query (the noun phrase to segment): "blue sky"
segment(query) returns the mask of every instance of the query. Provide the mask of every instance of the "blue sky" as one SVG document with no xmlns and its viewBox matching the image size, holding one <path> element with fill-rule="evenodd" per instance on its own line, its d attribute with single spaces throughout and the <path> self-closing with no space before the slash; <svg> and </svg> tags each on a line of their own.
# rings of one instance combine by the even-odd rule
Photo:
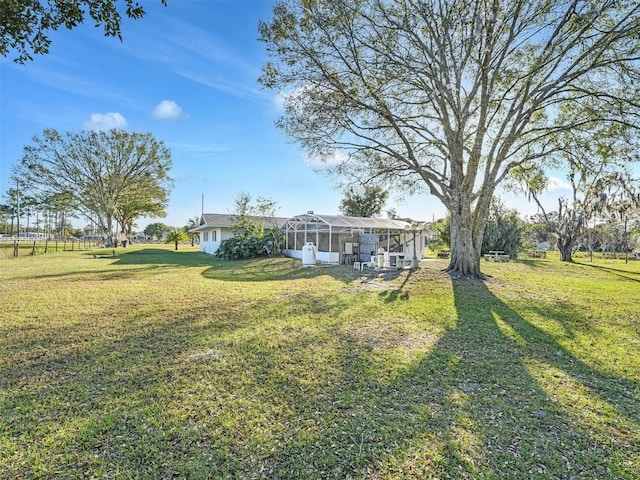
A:
<svg viewBox="0 0 640 480">
<path fill-rule="evenodd" d="M 172 150 L 174 186 L 165 219 L 142 219 L 137 223 L 140 229 L 155 220 L 174 226 L 184 225 L 188 219 L 200 214 L 203 194 L 205 213 L 229 213 L 234 199 L 242 192 L 277 200 L 279 216 L 291 216 L 313 210 L 318 213 L 336 214 L 343 193 L 336 188 L 336 180 L 316 172 L 318 166 L 306 164 L 302 151 L 275 128 L 274 122 L 280 112 L 276 92 L 262 89 L 257 80 L 266 57 L 264 45 L 257 40 L 257 21 L 270 18 L 274 0 L 169 0 L 167 8 L 158 0 L 143 0 L 148 14 L 141 20 L 124 20 L 122 41 L 105 37 L 90 22 L 76 29 L 53 32 L 50 52 L 24 65 L 13 64 L 11 57 L 0 60 L 0 195 L 8 189 L 12 166 L 20 159 L 23 147 L 46 128 L 68 131 L 96 128 L 123 128 L 131 131 L 150 132 Z M 393 194 L 386 208 L 394 208 L 400 216 L 424 220 L 443 217 L 446 209 L 436 200 L 426 194 L 398 200 Z M 535 213 L 535 208 L 522 199 L 508 198 L 508 205 L 525 213 Z M 72 221 L 77 227 L 86 225 L 84 218 Z"/>
</svg>

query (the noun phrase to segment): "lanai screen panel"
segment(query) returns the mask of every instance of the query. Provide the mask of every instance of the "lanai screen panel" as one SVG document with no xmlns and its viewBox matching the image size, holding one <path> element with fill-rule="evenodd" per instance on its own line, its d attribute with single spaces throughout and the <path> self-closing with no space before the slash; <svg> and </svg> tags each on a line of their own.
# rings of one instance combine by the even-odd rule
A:
<svg viewBox="0 0 640 480">
<path fill-rule="evenodd" d="M 395 231 L 404 231 L 406 222 L 397 220 L 387 219 L 351 217 L 334 215 L 318 215 L 309 213 L 290 218 L 285 225 L 286 249 L 301 250 L 305 243 L 310 242 L 317 246 L 319 251 L 336 252 L 339 248 L 339 234 L 373 233 L 380 230 Z"/>
</svg>

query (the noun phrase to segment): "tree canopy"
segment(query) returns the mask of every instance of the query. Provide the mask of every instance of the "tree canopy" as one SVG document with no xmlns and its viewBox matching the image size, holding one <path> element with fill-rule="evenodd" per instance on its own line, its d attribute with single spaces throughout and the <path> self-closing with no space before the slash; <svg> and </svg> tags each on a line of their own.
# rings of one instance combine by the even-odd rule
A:
<svg viewBox="0 0 640 480">
<path fill-rule="evenodd" d="M 159 240 L 163 239 L 168 232 L 174 229 L 173 228 L 163 223 L 159 222 L 156 222 L 149 224 L 144 228 L 143 233 L 148 236 Z"/>
<path fill-rule="evenodd" d="M 114 221 L 121 221 L 120 232 L 125 231 L 135 218 L 145 215 L 163 215 L 172 181 L 168 174 L 172 164 L 170 151 L 150 134 L 133 133 L 117 130 L 60 134 L 54 130 L 45 130 L 42 135 L 34 137 L 32 144 L 25 147 L 20 167 L 17 173 L 34 189 L 49 195 L 67 195 L 76 202 L 78 210 L 105 232 L 107 236 L 107 244 L 113 244 Z"/>
<path fill-rule="evenodd" d="M 272 255 L 281 251 L 283 235 L 277 224 L 275 214 L 277 207 L 277 201 L 264 197 L 259 197 L 254 201 L 249 193 L 242 192 L 234 200 L 232 215 L 233 221 L 232 229 L 234 233 L 233 237 L 223 240 L 215 255 L 228 260 L 234 260 Z"/>
<path fill-rule="evenodd" d="M 0 54 L 6 58 L 10 50 L 15 50 L 18 55 L 14 60 L 20 64 L 33 59 L 32 54 L 47 54 L 52 40 L 48 37 L 49 30 L 57 30 L 61 25 L 71 30 L 81 24 L 88 18 L 94 21 L 96 27 L 102 27 L 106 36 L 118 37 L 122 41 L 121 29 L 122 17 L 122 8 L 127 18 L 138 19 L 145 15 L 145 9 L 135 0 L 57 0 L 53 1 L 33 0 L 1 0 L 0 5 Z M 166 5 L 166 0 L 161 0 L 162 4 Z"/>
<path fill-rule="evenodd" d="M 175 248 L 173 249 L 178 250 L 179 241 L 180 242 L 189 240 L 189 236 L 187 232 L 182 228 L 177 228 L 169 231 L 166 235 L 165 243 L 174 243 Z"/>
<path fill-rule="evenodd" d="M 520 217 L 517 210 L 507 208 L 499 198 L 494 198 L 491 206 L 482 249 L 483 255 L 492 251 L 502 251 L 512 258 L 516 258 L 522 242 L 522 237 L 526 227 L 525 223 Z"/>
<path fill-rule="evenodd" d="M 263 236 L 265 230 L 270 230 L 276 227 L 270 222 L 275 217 L 275 213 L 278 207 L 278 202 L 272 199 L 264 197 L 259 197 L 253 200 L 250 194 L 242 192 L 234 199 L 234 203 L 232 211 L 233 222 L 232 229 L 235 236 L 247 238 L 255 236 L 259 237 Z"/>
<path fill-rule="evenodd" d="M 525 164 L 513 170 L 513 176 L 520 186 L 524 187 L 537 206 L 542 218 L 555 238 L 557 247 L 563 261 L 572 261 L 572 256 L 580 237 L 590 220 L 605 214 L 615 213 L 623 204 L 637 209 L 640 199 L 637 193 L 640 189 L 639 181 L 631 177 L 629 165 L 638 160 L 638 143 L 634 130 L 625 125 L 613 124 L 596 126 L 575 126 L 571 129 L 552 136 L 549 141 L 554 145 L 553 152 L 545 158 L 543 164 Z M 544 166 L 552 168 L 564 167 L 566 174 L 565 183 L 570 186 L 570 193 L 558 197 L 557 210 L 551 211 L 544 206 L 540 196 L 550 185 L 551 177 L 544 172 Z M 575 116 L 575 110 L 565 114 Z"/>
<path fill-rule="evenodd" d="M 374 217 L 380 215 L 388 197 L 388 192 L 380 187 L 375 186 L 366 185 L 359 191 L 352 187 L 347 189 L 341 202 L 339 208 L 342 213 L 347 216 L 362 217 Z"/>
<path fill-rule="evenodd" d="M 333 172 L 356 177 L 363 183 L 374 178 L 406 192 L 424 189 L 446 205 L 450 215 L 452 251 L 449 272 L 480 277 L 480 254 L 491 201 L 496 188 L 518 165 L 543 159 L 554 148 L 549 137 L 579 125 L 600 124 L 638 126 L 640 35 L 640 4 L 636 1 L 600 0 L 379 0 L 281 0 L 275 5 L 272 19 L 260 24 L 260 35 L 272 60 L 264 65 L 260 83 L 283 94 L 285 110 L 277 125 L 316 158 L 339 160 Z M 562 116 L 562 112 L 575 109 L 580 116 Z"/>
</svg>

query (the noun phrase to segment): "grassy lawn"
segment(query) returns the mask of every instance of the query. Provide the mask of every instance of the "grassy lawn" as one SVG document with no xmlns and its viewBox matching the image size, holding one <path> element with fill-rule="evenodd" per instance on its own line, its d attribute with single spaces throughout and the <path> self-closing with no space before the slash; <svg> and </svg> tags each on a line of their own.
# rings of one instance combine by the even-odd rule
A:
<svg viewBox="0 0 640 480">
<path fill-rule="evenodd" d="M 148 245 L 116 250 L 69 251 L 17 258 L 0 257 L 0 479 L 60 478 L 169 479 L 258 479 L 640 479 L 640 262 L 582 259 L 571 265 L 548 259 L 483 265 L 488 281 L 453 280 L 442 273 L 445 261 L 423 262 L 421 271 L 375 276 L 339 266 L 302 269 L 299 262 L 284 258 L 225 263 L 187 247 Z"/>
</svg>

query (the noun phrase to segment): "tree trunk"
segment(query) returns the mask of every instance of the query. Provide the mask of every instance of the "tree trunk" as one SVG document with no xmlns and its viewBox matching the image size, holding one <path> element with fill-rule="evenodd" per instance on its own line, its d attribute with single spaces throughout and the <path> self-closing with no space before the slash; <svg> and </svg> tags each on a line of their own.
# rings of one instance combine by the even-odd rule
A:
<svg viewBox="0 0 640 480">
<path fill-rule="evenodd" d="M 557 247 L 561 254 L 561 261 L 568 262 L 573 262 L 572 255 L 575 244 L 575 240 L 569 239 L 564 240 L 558 237 L 557 243 Z"/>
<path fill-rule="evenodd" d="M 471 192 L 468 187 L 451 188 L 458 191 L 457 195 L 452 198 L 452 202 L 447 206 L 450 214 L 451 252 L 450 263 L 446 271 L 452 274 L 481 279 L 485 278 L 480 269 L 481 251 L 490 203 L 495 185 L 491 184 L 483 186 L 483 192 L 478 196 L 473 209 L 472 207 Z"/>
<path fill-rule="evenodd" d="M 468 277 L 483 278 L 480 268 L 480 263 L 482 242 L 484 227 L 481 232 L 477 230 L 478 226 L 474 228 L 471 219 L 471 215 L 460 215 L 451 213 L 451 252 L 450 263 L 447 269 L 449 273 L 456 274 Z"/>
<path fill-rule="evenodd" d="M 115 246 L 115 243 L 113 231 L 113 220 L 112 216 L 108 215 L 106 217 L 106 223 L 105 227 L 106 231 L 106 239 L 105 246 L 107 247 L 111 247 Z"/>
<path fill-rule="evenodd" d="M 175 249 L 177 252 L 178 248 L 178 241 L 175 241 Z"/>
</svg>

